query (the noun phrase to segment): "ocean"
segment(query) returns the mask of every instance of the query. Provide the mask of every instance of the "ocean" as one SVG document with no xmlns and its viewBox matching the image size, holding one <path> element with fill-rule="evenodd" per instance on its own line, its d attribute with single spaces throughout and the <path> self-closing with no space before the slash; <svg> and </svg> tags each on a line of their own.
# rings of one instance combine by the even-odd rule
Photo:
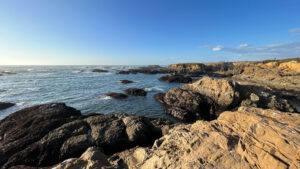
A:
<svg viewBox="0 0 300 169">
<path fill-rule="evenodd" d="M 0 120 L 12 113 L 18 110 L 35 105 L 48 103 L 63 102 L 70 106 L 80 110 L 82 114 L 97 113 L 107 114 L 114 113 L 123 113 L 140 115 L 148 117 L 159 117 L 172 118 L 164 113 L 164 107 L 153 98 L 153 95 L 159 92 L 166 92 L 171 88 L 181 86 L 181 84 L 163 82 L 156 80 L 164 74 L 149 75 L 143 74 L 138 74 L 120 75 L 115 73 L 121 70 L 126 70 L 132 68 L 136 68 L 139 66 L 0 66 L 0 72 L 5 71 L 17 74 L 6 74 L 0 77 L 0 102 L 11 102 L 17 104 L 10 108 L 4 110 L 0 110 Z M 140 97 L 130 96 L 124 100 L 116 100 L 104 95 L 108 92 L 121 92 L 126 89 L 131 87 L 144 88 L 148 93 L 146 97 Z M 108 70 L 110 72 L 104 73 L 95 73 L 91 71 L 96 68 Z M 130 84 L 121 84 L 120 81 L 124 79 L 131 80 L 135 82 Z"/>
</svg>

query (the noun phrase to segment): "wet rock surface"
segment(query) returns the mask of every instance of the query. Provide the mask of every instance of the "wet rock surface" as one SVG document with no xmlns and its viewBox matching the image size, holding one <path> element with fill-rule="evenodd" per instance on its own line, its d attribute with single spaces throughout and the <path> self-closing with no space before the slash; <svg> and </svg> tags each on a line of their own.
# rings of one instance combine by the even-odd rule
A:
<svg viewBox="0 0 300 169">
<path fill-rule="evenodd" d="M 126 99 L 128 96 L 122 93 L 110 92 L 108 93 L 105 94 L 105 95 L 115 99 Z"/>
<path fill-rule="evenodd" d="M 188 83 L 192 82 L 192 78 L 190 76 L 186 76 L 177 74 L 171 74 L 169 75 L 163 76 L 158 79 L 158 80 L 163 81 L 165 81 L 171 83 Z"/>
<path fill-rule="evenodd" d="M 165 126 L 168 122 L 161 120 L 160 122 L 153 119 L 131 115 L 121 114 L 114 114 L 106 115 L 98 114 L 87 116 L 81 115 L 79 111 L 59 102 L 58 104 L 49 104 L 36 106 L 21 110 L 10 115 L 0 122 L 0 134 L 1 138 L 0 143 L 0 165 L 4 168 L 9 168 L 13 166 L 27 166 L 42 167 L 51 166 L 70 158 L 79 157 L 88 147 L 99 147 L 104 154 L 109 155 L 122 150 L 139 145 L 140 146 L 148 146 L 153 144 L 154 140 L 162 136 L 162 131 L 161 127 Z"/>
<path fill-rule="evenodd" d="M 100 69 L 93 69 L 92 72 L 100 73 L 104 73 L 108 72 L 108 70 Z"/>
<path fill-rule="evenodd" d="M 6 109 L 15 105 L 14 103 L 2 102 L 0 102 L 0 110 L 2 110 Z M 1 93 L 1 89 L 0 91 Z"/>
<path fill-rule="evenodd" d="M 129 88 L 123 91 L 125 92 L 125 93 L 129 95 L 136 96 L 146 96 L 147 94 L 147 93 L 144 89 L 140 88 Z"/>
<path fill-rule="evenodd" d="M 128 80 L 120 80 L 121 83 L 124 84 L 134 83 L 134 81 Z"/>
</svg>

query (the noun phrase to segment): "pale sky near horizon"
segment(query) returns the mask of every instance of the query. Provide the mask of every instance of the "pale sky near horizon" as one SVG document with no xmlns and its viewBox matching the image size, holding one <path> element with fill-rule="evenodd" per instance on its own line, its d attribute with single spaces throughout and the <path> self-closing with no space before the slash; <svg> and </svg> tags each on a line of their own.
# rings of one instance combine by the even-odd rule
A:
<svg viewBox="0 0 300 169">
<path fill-rule="evenodd" d="M 228 0 L 224 1 L 218 0 L 85 0 L 0 0 L 0 65 L 129 65 L 136 65 L 159 64 L 164 65 L 182 62 L 206 62 L 278 59 L 293 57 L 300 57 L 300 0 Z"/>
</svg>

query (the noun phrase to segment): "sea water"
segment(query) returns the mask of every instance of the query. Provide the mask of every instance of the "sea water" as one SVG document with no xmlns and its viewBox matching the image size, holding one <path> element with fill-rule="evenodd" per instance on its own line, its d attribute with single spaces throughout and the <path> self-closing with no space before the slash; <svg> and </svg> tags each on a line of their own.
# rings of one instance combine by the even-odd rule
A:
<svg viewBox="0 0 300 169">
<path fill-rule="evenodd" d="M 166 92 L 171 88 L 180 86 L 183 84 L 167 83 L 156 80 L 164 74 L 149 75 L 145 74 L 133 74 L 125 75 L 115 74 L 119 71 L 138 67 L 136 66 L 0 66 L 0 72 L 5 71 L 17 74 L 6 74 L 0 77 L 0 102 L 9 102 L 16 103 L 16 106 L 0 111 L 0 120 L 4 118 L 8 115 L 18 110 L 35 105 L 58 102 L 63 102 L 70 106 L 80 110 L 82 114 L 97 113 L 107 114 L 114 113 L 123 113 L 140 115 L 150 117 L 169 117 L 164 114 L 164 107 L 153 98 L 153 95 L 159 92 Z M 140 97 L 130 96 L 126 99 L 122 100 L 113 99 L 104 95 L 108 92 L 122 92 L 126 89 L 131 87 L 144 88 L 148 93 L 146 97 Z M 94 69 L 104 69 L 110 71 L 106 73 L 95 73 L 91 71 Z M 125 84 L 119 82 L 124 79 L 131 80 L 135 83 Z"/>
</svg>

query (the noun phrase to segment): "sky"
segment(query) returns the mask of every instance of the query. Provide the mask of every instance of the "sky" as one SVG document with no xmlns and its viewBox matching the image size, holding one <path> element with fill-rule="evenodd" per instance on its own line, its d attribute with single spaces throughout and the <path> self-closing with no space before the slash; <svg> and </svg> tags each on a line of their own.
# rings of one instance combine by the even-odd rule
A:
<svg viewBox="0 0 300 169">
<path fill-rule="evenodd" d="M 174 63 L 193 62 L 209 62 L 277 59 L 296 57 L 300 57 L 300 0 L 294 0 L 25 0 L 0 0 L 0 65 L 139 65 L 156 64 L 165 65 Z"/>
</svg>

